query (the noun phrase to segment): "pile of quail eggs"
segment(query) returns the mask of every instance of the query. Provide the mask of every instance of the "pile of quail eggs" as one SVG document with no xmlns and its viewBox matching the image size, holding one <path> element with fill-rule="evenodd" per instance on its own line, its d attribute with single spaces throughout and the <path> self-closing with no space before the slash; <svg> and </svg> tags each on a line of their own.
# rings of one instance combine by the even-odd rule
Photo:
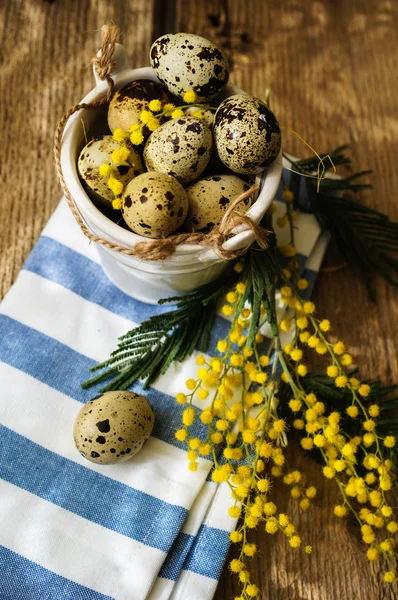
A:
<svg viewBox="0 0 398 600">
<path fill-rule="evenodd" d="M 161 238 L 175 233 L 196 231 L 207 233 L 219 223 L 231 202 L 250 187 L 255 176 L 276 159 L 281 148 L 281 134 L 277 119 L 265 103 L 249 94 L 236 94 L 222 100 L 222 93 L 229 76 L 228 63 L 223 53 L 216 45 L 200 36 L 184 33 L 163 35 L 155 41 L 150 50 L 150 63 L 158 80 L 140 79 L 130 82 L 115 93 L 108 107 L 107 125 L 108 129 L 102 137 L 91 140 L 82 150 L 78 159 L 78 172 L 85 190 L 97 208 L 120 225 L 148 238 Z M 140 144 L 128 143 L 128 157 L 114 166 L 111 161 L 112 153 L 120 147 L 115 131 L 132 131 L 139 126 L 142 112 L 147 111 L 152 100 L 159 100 L 162 106 L 173 105 L 181 110 L 177 111 L 178 117 L 166 117 L 161 111 L 156 130 L 141 124 Z M 103 164 L 109 164 L 117 180 L 121 182 L 118 210 L 113 210 L 115 195 L 100 171 Z M 195 103 L 189 107 L 185 101 L 187 92 L 194 92 Z M 245 201 L 242 211 L 249 208 L 251 200 Z"/>
</svg>

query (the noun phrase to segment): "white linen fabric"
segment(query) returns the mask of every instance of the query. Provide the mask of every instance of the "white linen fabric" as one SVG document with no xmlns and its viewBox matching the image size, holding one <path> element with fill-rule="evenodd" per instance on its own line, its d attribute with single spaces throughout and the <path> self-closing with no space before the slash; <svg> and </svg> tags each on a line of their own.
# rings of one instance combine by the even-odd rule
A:
<svg viewBox="0 0 398 600">
<path fill-rule="evenodd" d="M 63 199 L 53 215 L 0 308 L 0 598 L 7 600 L 164 600 L 171 599 L 209 600 L 213 597 L 229 545 L 229 533 L 236 524 L 226 514 L 231 501 L 227 484 L 215 485 L 210 476 L 212 461 L 200 459 L 197 473 L 188 471 L 185 449 L 173 436 L 180 424 L 182 408 L 173 398 L 175 393 L 184 390 L 186 378 L 196 375 L 195 356 L 175 365 L 146 392 L 155 412 L 156 422 L 152 436 L 133 460 L 118 465 L 102 466 L 84 460 L 75 448 L 72 433 L 74 420 L 81 406 L 96 393 L 82 389 L 79 384 L 89 376 L 89 367 L 108 356 L 122 334 L 153 314 L 166 311 L 169 307 L 146 305 L 127 296 L 113 285 L 102 271 L 96 249 L 82 234 Z M 328 241 L 311 215 L 300 214 L 297 220 L 297 245 L 301 267 L 312 288 Z M 209 352 L 213 350 L 217 339 L 227 331 L 227 320 L 217 317 Z M 285 229 L 277 229 L 278 238 L 284 244 Z M 142 391 L 139 382 L 132 389 Z M 202 425 L 196 425 L 199 436 Z"/>
</svg>

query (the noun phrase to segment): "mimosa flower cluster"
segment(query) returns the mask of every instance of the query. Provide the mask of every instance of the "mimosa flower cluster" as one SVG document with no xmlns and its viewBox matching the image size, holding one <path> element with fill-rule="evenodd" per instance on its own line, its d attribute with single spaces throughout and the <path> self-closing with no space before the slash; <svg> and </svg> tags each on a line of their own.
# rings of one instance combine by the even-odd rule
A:
<svg viewBox="0 0 398 600">
<path fill-rule="evenodd" d="M 215 108 L 203 104 L 195 105 L 196 99 L 196 93 L 192 90 L 187 90 L 184 95 L 184 100 L 185 104 L 181 106 L 177 106 L 171 103 L 164 104 L 158 99 L 154 99 L 149 102 L 147 109 L 141 111 L 139 121 L 131 126 L 128 131 L 118 128 L 113 133 L 114 140 L 119 143 L 120 147 L 112 152 L 111 162 L 102 164 L 99 168 L 99 174 L 103 177 L 107 179 L 107 184 L 115 197 L 112 203 L 113 209 L 120 210 L 122 206 L 122 201 L 121 197 L 124 189 L 124 185 L 117 176 L 117 171 L 116 167 L 128 161 L 131 151 L 131 146 L 140 146 L 144 143 L 145 137 L 144 135 L 145 131 L 151 133 L 160 127 L 163 122 L 168 119 L 178 119 L 185 115 L 185 110 L 196 105 L 197 109 L 189 115 L 198 118 L 203 118 L 205 110 L 215 110 Z"/>
<path fill-rule="evenodd" d="M 319 453 L 323 461 L 322 472 L 327 480 L 334 481 L 340 491 L 341 501 L 333 508 L 336 519 L 352 514 L 359 524 L 368 561 L 383 560 L 384 581 L 390 583 L 396 580 L 394 535 L 398 530 L 389 496 L 394 483 L 393 465 L 386 452 L 395 446 L 396 441 L 393 435 L 382 436 L 378 434 L 379 405 L 368 399 L 372 397 L 372 386 L 354 376 L 352 356 L 342 340 L 335 340 L 331 322 L 317 317 L 315 304 L 302 298 L 309 281 L 299 276 L 294 239 L 292 192 L 285 188 L 286 217 L 278 224 L 291 226 L 291 242 L 279 249 L 286 263 L 280 273 L 279 292 L 259 307 L 243 302 L 250 276 L 240 261 L 234 267 L 243 277 L 228 294 L 221 313 L 232 321 L 228 335 L 217 343 L 217 356 L 210 357 L 200 354 L 197 358 L 197 377 L 186 380 L 186 389 L 176 395 L 177 402 L 184 405 L 181 427 L 176 432 L 176 439 L 186 443 L 189 470 L 196 471 L 200 457 L 211 457 L 214 463 L 212 478 L 215 483 L 229 486 L 231 496 L 230 517 L 239 521 L 229 538 L 238 548 L 237 557 L 230 562 L 230 570 L 238 575 L 242 591 L 236 600 L 246 600 L 257 597 L 260 592 L 250 576 L 250 560 L 259 550 L 248 538 L 249 530 L 261 526 L 268 535 L 284 535 L 289 546 L 311 553 L 312 549 L 289 516 L 279 510 L 272 497 L 273 481 L 281 478 L 304 512 L 313 506 L 317 491 L 306 479 L 304 474 L 288 464 L 285 452 L 289 437 L 296 434 L 304 451 Z M 317 393 L 307 391 L 306 382 L 310 374 L 310 361 L 313 354 L 325 358 L 324 375 L 333 389 L 345 392 L 346 403 L 343 411 L 331 410 Z M 352 436 L 345 429 L 346 419 L 358 421 L 358 435 Z M 196 419 L 205 425 L 206 434 L 201 439 L 192 433 Z M 255 311 L 260 311 L 259 325 L 254 337 L 249 334 Z M 281 334 L 290 334 L 290 342 L 282 347 Z M 282 388 L 289 390 L 287 402 L 280 399 Z"/>
</svg>

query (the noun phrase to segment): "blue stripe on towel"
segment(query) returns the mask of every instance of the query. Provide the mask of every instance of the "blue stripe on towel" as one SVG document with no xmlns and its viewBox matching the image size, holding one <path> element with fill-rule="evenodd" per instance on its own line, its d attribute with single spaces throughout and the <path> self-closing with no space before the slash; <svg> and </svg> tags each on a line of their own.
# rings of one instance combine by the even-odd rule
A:
<svg viewBox="0 0 398 600">
<path fill-rule="evenodd" d="M 7 428 L 0 424 L 0 477 L 6 481 L 88 520 L 154 548 L 167 552 L 170 548 L 187 515 L 187 510 L 182 507 L 170 504 L 116 481 L 54 453 Z"/>
<path fill-rule="evenodd" d="M 0 545 L 0 600 L 115 600 L 110 596 L 101 594 L 57 574 L 35 563 Z"/>
<path fill-rule="evenodd" d="M 196 537 L 183 569 L 217 580 L 220 576 L 230 543 L 228 531 L 218 529 L 202 525 Z"/>
<path fill-rule="evenodd" d="M 103 307 L 116 314 L 134 322 L 139 323 L 153 315 L 169 311 L 169 306 L 151 305 L 139 301 L 132 298 L 113 285 L 105 274 L 100 265 L 53 239 L 45 236 L 41 236 L 26 261 L 23 268 L 45 278 L 55 282 L 88 300 Z"/>
<path fill-rule="evenodd" d="M 183 533 L 179 533 L 174 543 L 167 556 L 159 573 L 159 577 L 175 581 L 177 580 L 182 569 L 187 556 L 193 544 L 195 539 L 193 536 Z"/>
<path fill-rule="evenodd" d="M 80 402 L 84 403 L 97 394 L 94 390 L 84 390 L 80 387 L 80 383 L 90 376 L 89 369 L 95 362 L 58 341 L 5 315 L 0 314 L 0 360 L 28 374 L 64 394 Z M 155 423 L 152 435 L 165 442 L 184 449 L 184 444 L 176 440 L 174 436 L 176 429 L 180 428 L 184 407 L 176 403 L 174 398 L 152 388 L 143 392 L 141 383 L 137 382 L 131 389 L 145 394 L 154 409 L 155 415 Z M 207 427 L 197 418 L 191 429 L 193 437 L 204 437 Z"/>
</svg>

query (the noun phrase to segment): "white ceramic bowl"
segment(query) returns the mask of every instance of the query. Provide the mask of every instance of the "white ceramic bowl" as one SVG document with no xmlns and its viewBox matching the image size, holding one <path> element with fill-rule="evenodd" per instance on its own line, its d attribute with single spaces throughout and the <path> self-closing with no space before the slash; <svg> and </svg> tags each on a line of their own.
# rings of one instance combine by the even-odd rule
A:
<svg viewBox="0 0 398 600">
<path fill-rule="evenodd" d="M 101 261 L 104 271 L 112 282 L 130 296 L 148 303 L 157 303 L 159 299 L 185 293 L 219 277 L 226 268 L 228 263 L 220 258 L 213 250 L 197 245 L 180 245 L 169 259 L 162 261 L 145 261 L 113 251 L 98 244 Z M 86 194 L 80 181 L 77 170 L 77 158 L 85 143 L 82 125 L 82 119 L 90 136 L 104 132 L 98 129 L 98 124 L 106 122 L 106 107 L 92 110 L 83 110 L 76 113 L 69 119 L 64 132 L 61 150 L 61 164 L 66 183 L 80 213 L 91 231 L 95 234 L 118 245 L 134 248 L 135 243 L 148 239 L 126 230 L 111 221 L 98 210 Z M 281 156 L 261 174 L 259 197 L 246 214 L 259 223 L 274 198 L 280 181 L 282 169 L 282 161 Z M 114 70 L 112 74 L 116 90 L 131 81 L 144 78 L 157 81 L 156 75 L 150 67 L 130 69 L 126 52 L 122 46 L 117 43 L 114 56 Z M 234 250 L 250 246 L 254 240 L 252 232 L 244 227 L 236 228 L 236 234 L 225 243 L 225 248 Z M 96 87 L 80 102 L 88 103 L 107 92 L 107 84 L 96 77 Z M 235 86 L 227 84 L 223 97 L 244 92 Z"/>
</svg>

